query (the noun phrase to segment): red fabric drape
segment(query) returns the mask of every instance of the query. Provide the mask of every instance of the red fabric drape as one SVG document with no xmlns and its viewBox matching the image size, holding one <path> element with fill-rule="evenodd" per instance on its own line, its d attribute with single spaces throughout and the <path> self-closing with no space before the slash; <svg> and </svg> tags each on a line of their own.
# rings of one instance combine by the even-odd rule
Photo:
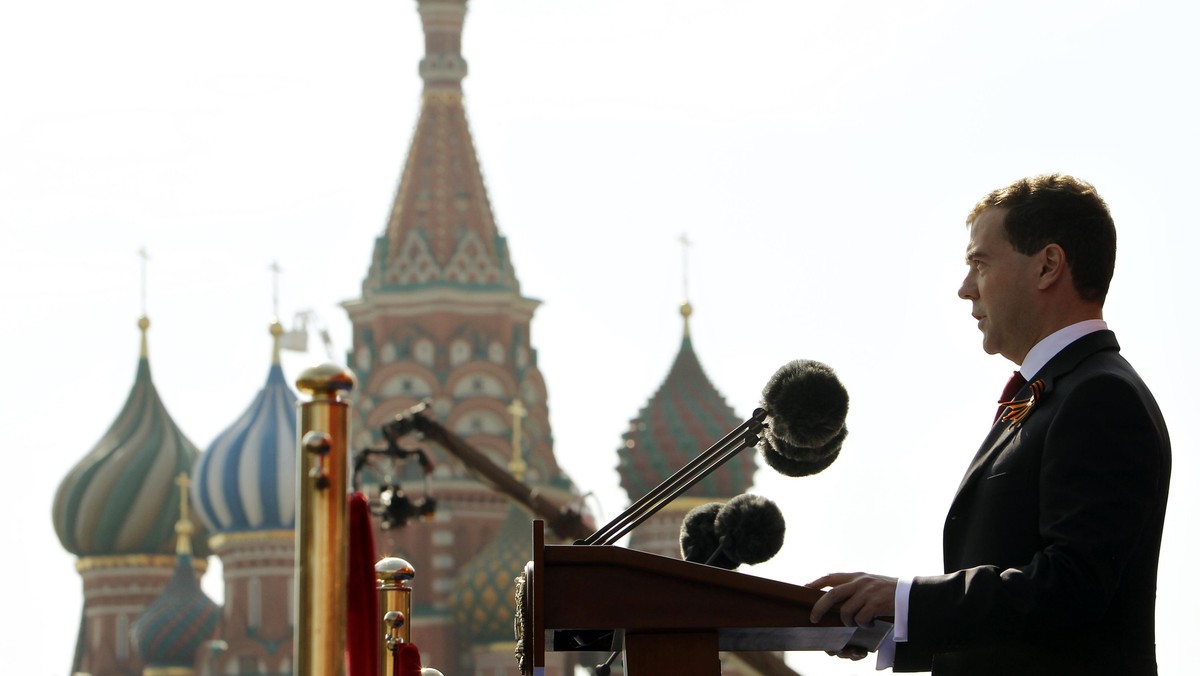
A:
<svg viewBox="0 0 1200 676">
<path fill-rule="evenodd" d="M 381 617 L 378 610 L 375 574 L 376 557 L 373 538 L 373 530 L 368 500 L 362 492 L 356 491 L 349 497 L 349 548 L 347 595 L 347 658 L 348 676 L 378 676 L 382 636 Z"/>
<path fill-rule="evenodd" d="M 399 650 L 395 653 L 394 672 L 397 676 L 421 676 L 421 657 L 418 649 L 413 643 L 407 643 L 400 646 Z"/>
</svg>

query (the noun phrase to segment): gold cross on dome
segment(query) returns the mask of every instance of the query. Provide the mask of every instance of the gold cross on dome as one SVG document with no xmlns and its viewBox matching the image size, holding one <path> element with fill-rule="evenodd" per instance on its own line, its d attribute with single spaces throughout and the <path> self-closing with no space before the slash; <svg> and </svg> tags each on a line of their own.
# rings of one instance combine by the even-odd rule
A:
<svg viewBox="0 0 1200 676">
<path fill-rule="evenodd" d="M 180 516 L 181 520 L 188 520 L 188 501 L 190 484 L 191 482 L 189 476 L 182 471 L 173 482 L 180 487 Z"/>
<path fill-rule="evenodd" d="M 140 268 L 141 276 L 141 315 L 146 317 L 147 277 L 147 265 L 150 258 L 146 248 L 144 246 L 138 250 L 138 256 L 142 259 Z"/>
<path fill-rule="evenodd" d="M 180 517 L 175 526 L 175 531 L 177 536 L 176 547 L 177 554 L 192 554 L 191 537 L 194 531 L 194 527 L 189 518 L 188 501 L 191 481 L 187 473 L 182 472 L 175 478 L 174 483 L 180 487 Z"/>
<path fill-rule="evenodd" d="M 684 302 L 689 302 L 689 273 L 688 266 L 689 250 L 692 245 L 692 243 L 685 232 L 678 238 L 682 246 L 683 264 L 683 290 Z"/>
<path fill-rule="evenodd" d="M 271 263 L 269 269 L 272 274 L 272 310 L 275 317 L 278 318 L 279 312 L 279 277 L 282 270 L 277 260 Z"/>
</svg>

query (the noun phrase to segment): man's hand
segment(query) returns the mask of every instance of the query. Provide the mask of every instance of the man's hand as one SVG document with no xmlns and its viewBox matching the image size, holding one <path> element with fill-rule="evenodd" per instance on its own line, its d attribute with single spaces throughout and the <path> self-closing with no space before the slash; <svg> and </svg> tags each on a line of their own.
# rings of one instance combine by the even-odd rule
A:
<svg viewBox="0 0 1200 676">
<path fill-rule="evenodd" d="M 829 591 L 814 604 L 810 614 L 810 622 L 817 623 L 836 605 L 840 604 L 840 619 L 845 626 L 869 627 L 875 618 L 882 616 L 894 616 L 897 578 L 861 573 L 837 573 L 824 576 L 805 585 L 821 589 L 828 587 Z"/>
</svg>

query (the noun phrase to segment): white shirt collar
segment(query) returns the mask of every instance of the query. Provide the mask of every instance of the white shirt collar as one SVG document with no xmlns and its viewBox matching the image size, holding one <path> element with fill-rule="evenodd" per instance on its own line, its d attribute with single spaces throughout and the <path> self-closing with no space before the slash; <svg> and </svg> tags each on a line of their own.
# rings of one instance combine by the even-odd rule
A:
<svg viewBox="0 0 1200 676">
<path fill-rule="evenodd" d="M 1085 335 L 1107 329 L 1107 323 L 1101 319 L 1091 319 L 1082 321 L 1063 328 L 1042 339 L 1029 351 L 1019 370 L 1023 377 L 1030 379 L 1055 356 L 1064 348 Z"/>
</svg>

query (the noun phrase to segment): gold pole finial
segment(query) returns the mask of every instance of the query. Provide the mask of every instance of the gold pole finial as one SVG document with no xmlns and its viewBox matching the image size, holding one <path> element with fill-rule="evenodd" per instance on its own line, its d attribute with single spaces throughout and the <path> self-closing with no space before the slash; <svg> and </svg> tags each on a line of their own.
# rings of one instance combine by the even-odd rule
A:
<svg viewBox="0 0 1200 676">
<path fill-rule="evenodd" d="M 522 456 L 522 420 L 529 414 L 518 397 L 506 408 L 513 418 L 512 435 L 512 446 L 513 456 L 508 466 L 511 473 L 518 481 L 522 481 L 527 466 Z"/>
<path fill-rule="evenodd" d="M 385 643 L 381 646 L 379 676 L 398 676 L 395 669 L 394 652 L 400 645 L 411 642 L 411 629 L 412 591 L 410 583 L 415 578 L 415 570 L 406 560 L 395 557 L 386 557 L 375 563 L 376 586 L 380 611 L 384 613 L 381 628 Z"/>
<path fill-rule="evenodd" d="M 176 550 L 177 554 L 192 554 L 191 539 L 194 529 L 189 517 L 189 497 L 190 479 L 186 472 L 181 472 L 176 478 L 174 482 L 180 489 L 179 493 L 180 505 L 180 517 L 176 524 L 175 529 L 177 536 L 177 545 Z"/>
</svg>

